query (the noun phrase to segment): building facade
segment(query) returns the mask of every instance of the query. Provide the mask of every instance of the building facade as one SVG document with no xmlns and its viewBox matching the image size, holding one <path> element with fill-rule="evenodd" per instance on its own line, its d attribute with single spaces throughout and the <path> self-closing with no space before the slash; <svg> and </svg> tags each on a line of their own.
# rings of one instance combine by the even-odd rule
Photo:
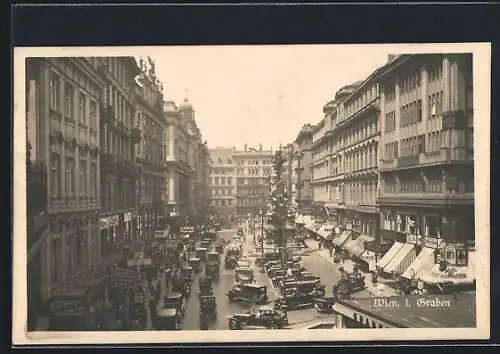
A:
<svg viewBox="0 0 500 354">
<path fill-rule="evenodd" d="M 261 150 L 263 149 L 248 148 L 245 144 L 245 149 L 242 151 L 236 151 L 233 155 L 233 160 L 235 164 L 235 209 L 238 216 L 258 215 L 259 211 L 265 207 L 269 193 L 270 177 L 272 169 L 272 161 L 273 155 L 272 151 Z"/>
<path fill-rule="evenodd" d="M 139 172 L 136 164 L 135 147 L 140 140 L 141 134 L 136 123 L 137 101 L 136 91 L 137 85 L 135 78 L 140 72 L 134 57 L 106 57 L 104 58 L 92 58 L 94 66 L 103 72 L 106 78 L 106 84 L 102 98 L 102 118 L 100 124 L 101 164 L 101 199 L 102 209 L 100 221 L 100 238 L 102 255 L 111 257 L 118 252 L 122 245 L 129 243 L 139 237 L 137 230 L 138 221 L 137 206 Z"/>
<path fill-rule="evenodd" d="M 366 79 L 344 88 L 337 94 L 336 103 L 330 115 L 331 124 L 332 128 L 329 141 L 330 147 L 330 171 L 331 181 L 329 187 L 329 199 L 332 209 L 336 209 L 337 222 L 345 226 L 350 224 L 357 233 L 375 237 L 378 230 L 379 210 L 376 202 L 378 190 L 378 176 L 379 120 L 380 116 L 378 84 L 376 80 L 377 70 Z"/>
<path fill-rule="evenodd" d="M 314 126 L 307 124 L 302 127 L 302 128 L 294 142 L 294 148 L 296 152 L 294 156 L 293 171 L 294 169 L 295 199 L 299 214 L 310 213 L 313 198 L 312 193 L 311 179 L 312 169 L 312 146 Z"/>
<path fill-rule="evenodd" d="M 104 280 L 96 266 L 101 260 L 102 252 L 99 236 L 99 211 L 101 207 L 100 163 L 102 146 L 99 138 L 101 115 L 100 103 L 105 85 L 104 74 L 87 58 L 54 58 L 29 58 L 26 63 L 26 107 L 28 156 L 29 160 L 27 180 L 28 205 L 28 328 L 36 329 L 36 318 L 46 310 L 46 301 L 53 295 L 73 286 L 85 283 L 90 287 L 102 287 Z"/>
<path fill-rule="evenodd" d="M 401 55 L 387 65 L 380 77 L 381 109 L 380 161 L 381 191 L 379 198 L 381 237 L 413 244 L 417 250 L 407 256 L 414 258 L 420 247 L 445 250 L 443 256 L 450 265 L 463 265 L 467 263 L 468 253 L 474 246 L 474 170 L 472 54 L 437 54 L 433 55 Z M 399 271 L 404 271 L 402 266 Z"/>
<path fill-rule="evenodd" d="M 318 124 L 316 124 L 313 130 L 312 153 L 312 166 L 311 181 L 313 198 L 312 209 L 312 215 L 319 220 L 323 220 L 327 218 L 325 207 L 329 197 L 327 179 L 328 179 L 329 161 L 328 157 L 329 153 L 329 145 L 326 137 L 329 121 L 324 117 Z"/>
<path fill-rule="evenodd" d="M 156 76 L 154 63 L 150 58 L 148 68 L 141 58 L 139 65 L 142 73 L 137 79 L 137 125 L 141 133 L 141 140 L 136 144 L 135 151 L 136 160 L 139 171 L 139 177 L 137 181 L 138 201 L 138 228 L 140 235 L 140 239 L 152 239 L 154 231 L 164 226 L 165 206 L 167 206 L 168 198 L 166 187 L 167 162 L 164 156 L 164 137 L 166 133 L 166 120 L 163 114 L 163 87 Z"/>
<path fill-rule="evenodd" d="M 206 190 L 206 186 L 196 186 L 197 181 L 203 176 L 207 177 L 207 165 L 199 166 L 199 162 L 207 162 L 205 143 L 202 141 L 200 132 L 196 124 L 194 110 L 187 97 L 179 107 L 172 101 L 164 101 L 164 113 L 167 123 L 167 132 L 165 136 L 165 152 L 167 161 L 168 201 L 168 224 L 173 227 L 174 232 L 178 232 L 179 227 L 193 223 L 193 218 L 198 218 L 197 214 L 196 203 L 203 204 L 208 202 L 200 200 L 201 196 L 195 197 L 195 191 L 201 188 Z M 203 151 L 204 158 L 200 160 L 200 151 Z M 203 207 L 198 211 L 203 213 Z"/>
<path fill-rule="evenodd" d="M 236 188 L 236 168 L 233 156 L 236 152 L 235 148 L 229 148 L 217 147 L 213 149 L 209 149 L 209 163 L 210 161 L 209 185 L 211 192 L 211 206 L 213 211 L 221 218 L 227 219 L 236 214 L 235 204 Z"/>
</svg>

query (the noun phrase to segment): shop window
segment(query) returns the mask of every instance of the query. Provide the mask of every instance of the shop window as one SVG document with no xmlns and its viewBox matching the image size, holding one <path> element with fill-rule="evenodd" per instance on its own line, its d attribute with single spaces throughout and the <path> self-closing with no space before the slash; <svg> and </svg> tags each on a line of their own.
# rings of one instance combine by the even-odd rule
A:
<svg viewBox="0 0 500 354">
<path fill-rule="evenodd" d="M 50 81 L 50 108 L 54 110 L 59 111 L 60 104 L 59 101 L 59 76 L 56 74 L 52 72 L 51 74 Z"/>
</svg>

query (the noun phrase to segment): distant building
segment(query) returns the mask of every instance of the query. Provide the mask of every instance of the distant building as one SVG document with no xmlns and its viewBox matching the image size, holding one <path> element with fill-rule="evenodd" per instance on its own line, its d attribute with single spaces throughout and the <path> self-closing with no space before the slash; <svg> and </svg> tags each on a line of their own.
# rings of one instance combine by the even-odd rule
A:
<svg viewBox="0 0 500 354">
<path fill-rule="evenodd" d="M 272 152 L 254 148 L 249 148 L 245 145 L 245 150 L 237 150 L 234 148 L 225 148 L 221 147 L 209 149 L 210 159 L 210 173 L 211 205 L 219 214 L 228 216 L 230 214 L 242 216 L 247 216 L 248 214 L 257 215 L 267 202 L 269 191 L 269 177 L 271 173 L 272 165 Z"/>
<path fill-rule="evenodd" d="M 305 213 L 310 214 L 311 211 L 312 199 L 311 175 L 312 171 L 312 149 L 311 151 L 313 136 L 314 126 L 307 124 L 302 127 L 302 128 L 294 142 L 294 148 L 295 152 L 293 165 L 294 175 L 293 180 L 295 185 L 294 189 L 295 195 L 295 200 L 299 214 Z"/>
</svg>

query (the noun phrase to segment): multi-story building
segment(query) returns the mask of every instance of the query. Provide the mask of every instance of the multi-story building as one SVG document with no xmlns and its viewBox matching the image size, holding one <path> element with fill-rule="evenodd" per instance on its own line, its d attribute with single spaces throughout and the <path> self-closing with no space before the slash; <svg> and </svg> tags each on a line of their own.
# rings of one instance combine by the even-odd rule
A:
<svg viewBox="0 0 500 354">
<path fill-rule="evenodd" d="M 136 161 L 139 168 L 139 178 L 137 182 L 139 225 L 139 231 L 142 239 L 150 239 L 154 235 L 154 231 L 163 226 L 164 208 L 168 201 L 165 189 L 167 160 L 164 156 L 164 136 L 166 132 L 166 120 L 163 114 L 163 89 L 162 85 L 156 76 L 154 63 L 150 58 L 148 68 L 141 58 L 139 65 L 142 73 L 137 79 L 137 125 L 141 132 L 141 140 L 135 145 Z"/>
<path fill-rule="evenodd" d="M 337 210 L 337 223 L 345 225 L 351 224 L 353 230 L 360 234 L 376 237 L 378 227 L 379 212 L 376 202 L 378 187 L 378 162 L 379 116 L 380 115 L 377 76 L 378 70 L 364 80 L 343 88 L 336 94 L 336 104 L 330 115 L 332 129 L 329 134 L 330 152 L 330 171 L 331 180 L 329 188 L 331 206 Z"/>
<path fill-rule="evenodd" d="M 324 118 L 314 126 L 313 130 L 312 153 L 312 166 L 311 181 L 313 198 L 312 211 L 312 215 L 319 220 L 323 220 L 327 218 L 327 214 L 325 210 L 325 206 L 329 198 L 327 183 L 329 164 L 327 157 L 329 153 L 329 145 L 325 135 L 328 129 L 329 120 Z"/>
<path fill-rule="evenodd" d="M 206 140 L 198 144 L 198 151 L 195 155 L 196 162 L 195 165 L 195 192 L 194 190 L 195 198 L 195 206 L 198 217 L 197 224 L 200 224 L 204 222 L 207 216 L 209 216 L 210 201 L 209 174 L 209 152 Z"/>
<path fill-rule="evenodd" d="M 100 248 L 103 256 L 114 257 L 122 245 L 138 238 L 137 231 L 137 183 L 139 179 L 139 174 L 135 159 L 135 145 L 140 141 L 141 133 L 136 124 L 136 106 L 137 102 L 136 89 L 137 85 L 135 78 L 140 72 L 134 57 L 105 57 L 101 58 L 91 58 L 92 64 L 106 76 L 106 85 L 103 92 L 101 109 L 100 134 L 101 157 L 100 161 L 101 171 L 101 196 L 102 210 L 100 222 Z"/>
<path fill-rule="evenodd" d="M 99 138 L 101 114 L 99 106 L 105 82 L 103 74 L 89 58 L 54 58 L 29 58 L 26 63 L 26 105 L 28 157 L 30 161 L 27 172 L 28 214 L 28 329 L 36 329 L 36 319 L 46 308 L 47 300 L 54 294 L 63 293 L 72 287 L 74 292 L 83 286 L 95 290 L 97 300 L 106 298 L 106 276 L 93 267 L 101 261 L 101 245 L 99 241 L 99 216 L 101 188 L 100 183 L 100 153 L 102 146 Z"/>
<path fill-rule="evenodd" d="M 381 110 L 380 162 L 381 190 L 379 200 L 381 215 L 381 237 L 405 243 L 405 254 L 389 268 L 390 272 L 403 273 L 412 260 L 425 249 L 440 249 L 441 261 L 445 260 L 459 275 L 458 267 L 467 268 L 468 260 L 473 257 L 474 237 L 474 171 L 472 54 L 420 54 L 416 55 L 401 55 L 386 65 L 380 76 Z M 434 273 L 442 275 L 441 269 Z"/>
<path fill-rule="evenodd" d="M 302 128 L 294 142 L 296 153 L 294 156 L 294 171 L 295 193 L 295 200 L 297 204 L 297 209 L 299 214 L 310 213 L 313 198 L 312 197 L 311 177 L 312 171 L 312 146 L 314 126 L 307 124 L 302 127 Z"/>
<path fill-rule="evenodd" d="M 165 134 L 165 151 L 168 170 L 167 174 L 168 188 L 168 224 L 173 226 L 172 231 L 178 232 L 179 227 L 185 225 L 193 223 L 193 218 L 197 218 L 195 191 L 195 188 L 197 179 L 196 172 L 198 168 L 200 176 L 204 174 L 207 167 L 196 166 L 200 161 L 198 157 L 198 149 L 203 145 L 200 133 L 195 120 L 194 110 L 187 97 L 179 107 L 173 102 L 169 101 L 164 102 L 164 112 L 167 122 L 167 134 Z M 202 161 L 206 161 L 206 156 Z"/>
<path fill-rule="evenodd" d="M 214 212 L 218 214 L 220 218 L 226 219 L 236 214 L 235 204 L 236 182 L 235 174 L 236 170 L 235 163 L 232 156 L 236 153 L 236 148 L 215 147 L 217 148 L 209 149 L 210 168 L 209 185 L 211 192 L 211 205 Z"/>
<path fill-rule="evenodd" d="M 273 155 L 272 151 L 262 150 L 262 148 L 257 149 L 253 148 L 248 148 L 246 144 L 244 151 L 236 151 L 233 155 L 233 159 L 236 167 L 235 176 L 236 181 L 235 202 L 236 212 L 238 216 L 258 215 L 260 209 L 264 207 L 268 200 L 270 178 L 272 167 L 272 161 Z"/>
</svg>

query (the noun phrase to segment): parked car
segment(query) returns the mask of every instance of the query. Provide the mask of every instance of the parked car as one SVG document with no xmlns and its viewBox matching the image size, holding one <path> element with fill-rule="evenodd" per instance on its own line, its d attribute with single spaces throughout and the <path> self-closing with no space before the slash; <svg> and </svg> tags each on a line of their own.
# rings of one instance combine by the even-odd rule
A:
<svg viewBox="0 0 500 354">
<path fill-rule="evenodd" d="M 234 289 L 229 290 L 227 294 L 229 300 L 234 301 L 238 300 L 250 302 L 256 304 L 263 304 L 267 303 L 268 298 L 267 291 L 267 286 L 258 284 L 249 283 L 247 284 L 239 284 L 232 288 Z"/>
<path fill-rule="evenodd" d="M 201 277 L 199 280 L 199 297 L 213 295 L 212 278 L 210 277 Z"/>
<path fill-rule="evenodd" d="M 232 330 L 238 330 L 251 327 L 260 327 L 264 329 L 279 329 L 288 325 L 287 314 L 269 307 L 261 307 L 256 313 L 252 310 L 244 313 L 237 313 L 232 315 L 229 320 L 229 328 Z"/>
<path fill-rule="evenodd" d="M 168 309 L 176 309 L 178 313 L 181 317 L 183 317 L 185 312 L 185 299 L 182 295 L 181 293 L 175 292 L 171 292 L 173 293 L 165 294 L 164 299 L 163 308 Z"/>
<path fill-rule="evenodd" d="M 215 296 L 211 295 L 209 296 L 201 296 L 200 299 L 200 316 L 201 320 L 202 318 L 215 319 L 217 316 L 217 307 L 216 300 Z"/>
<path fill-rule="evenodd" d="M 352 294 L 359 291 L 363 290 L 366 288 L 364 275 L 358 272 L 354 272 L 346 275 L 342 275 L 342 277 L 337 284 L 334 285 L 332 290 L 334 295 L 337 299 L 343 299 L 347 298 Z"/>
<path fill-rule="evenodd" d="M 188 277 L 180 276 L 172 279 L 172 291 L 181 293 L 186 298 L 190 296 L 191 292 L 191 279 Z"/>
<path fill-rule="evenodd" d="M 183 319 L 179 312 L 174 308 L 163 308 L 157 312 L 157 316 L 156 316 L 154 328 L 157 330 L 163 330 L 167 331 L 174 330 L 182 330 L 183 323 Z"/>
<path fill-rule="evenodd" d="M 281 295 L 278 296 L 274 304 L 275 305 L 275 309 L 280 310 L 293 310 L 313 307 L 316 299 L 321 298 L 319 295 L 299 293 L 295 292 L 296 293 L 291 293 L 284 297 Z"/>
<path fill-rule="evenodd" d="M 220 270 L 219 263 L 209 263 L 205 265 L 205 275 L 206 277 L 210 277 L 214 280 L 218 279 L 219 277 Z"/>
</svg>

